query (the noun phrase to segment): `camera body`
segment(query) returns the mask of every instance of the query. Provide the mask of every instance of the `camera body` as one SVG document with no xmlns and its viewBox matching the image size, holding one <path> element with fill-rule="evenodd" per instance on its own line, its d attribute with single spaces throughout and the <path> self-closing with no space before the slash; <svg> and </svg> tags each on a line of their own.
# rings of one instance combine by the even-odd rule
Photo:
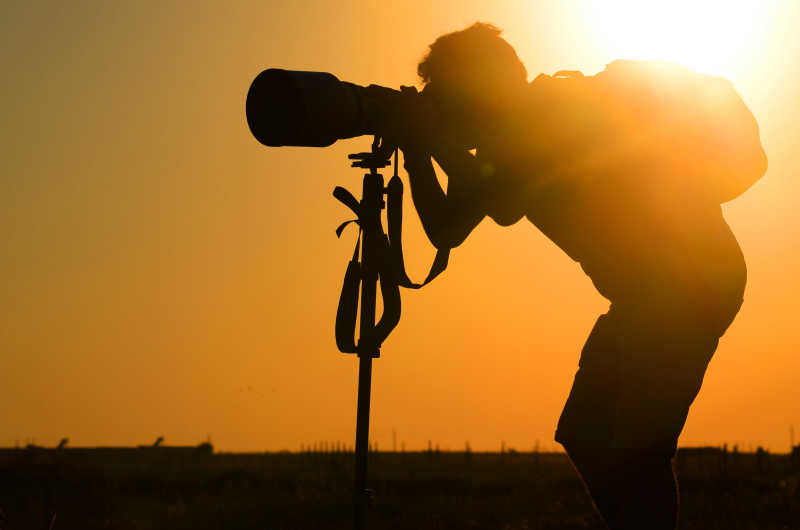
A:
<svg viewBox="0 0 800 530">
<path fill-rule="evenodd" d="M 341 81 L 330 73 L 273 69 L 266 69 L 254 79 L 249 89 L 246 102 L 246 115 L 248 124 L 252 133 L 258 141 L 267 146 L 293 146 L 326 147 L 338 140 L 364 135 L 380 135 L 386 118 L 399 102 L 402 92 L 377 85 L 362 86 Z"/>
</svg>

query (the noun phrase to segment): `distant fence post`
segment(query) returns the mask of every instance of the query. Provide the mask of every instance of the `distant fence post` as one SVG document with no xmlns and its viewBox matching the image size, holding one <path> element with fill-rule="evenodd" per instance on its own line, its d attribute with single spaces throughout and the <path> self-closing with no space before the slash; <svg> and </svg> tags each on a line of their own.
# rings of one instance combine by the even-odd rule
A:
<svg viewBox="0 0 800 530">
<path fill-rule="evenodd" d="M 756 452 L 756 470 L 759 472 L 765 472 L 768 468 L 769 462 L 769 453 L 763 448 L 759 446 Z"/>
<path fill-rule="evenodd" d="M 723 475 L 728 475 L 728 448 L 727 443 L 723 444 L 721 459 L 721 471 Z"/>
</svg>

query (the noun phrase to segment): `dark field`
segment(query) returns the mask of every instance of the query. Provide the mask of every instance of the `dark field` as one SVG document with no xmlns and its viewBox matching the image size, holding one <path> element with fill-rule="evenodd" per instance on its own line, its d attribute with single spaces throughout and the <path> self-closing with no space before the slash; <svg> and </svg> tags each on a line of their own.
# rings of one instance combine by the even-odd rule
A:
<svg viewBox="0 0 800 530">
<path fill-rule="evenodd" d="M 0 450 L 0 529 L 277 529 L 350 529 L 353 454 L 319 453 L 216 454 L 192 448 L 160 448 L 126 449 Z M 368 525 L 370 529 L 424 530 L 433 529 L 602 529 L 567 457 L 558 453 L 373 453 L 370 458 L 369 484 L 376 494 Z M 681 486 L 681 529 L 800 529 L 800 464 L 786 455 L 727 453 L 715 450 L 683 450 L 675 461 Z"/>
</svg>

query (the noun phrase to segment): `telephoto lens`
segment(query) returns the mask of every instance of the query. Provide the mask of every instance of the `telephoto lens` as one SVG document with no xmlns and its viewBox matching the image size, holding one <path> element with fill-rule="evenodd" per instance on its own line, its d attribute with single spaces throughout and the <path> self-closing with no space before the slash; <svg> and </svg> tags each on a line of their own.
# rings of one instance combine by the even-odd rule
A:
<svg viewBox="0 0 800 530">
<path fill-rule="evenodd" d="M 251 132 L 260 143 L 271 147 L 292 146 L 326 147 L 341 139 L 370 134 L 380 134 L 381 123 L 400 95 L 399 91 L 375 85 L 365 87 L 341 81 L 330 73 L 268 69 L 260 73 L 254 80 L 249 89 L 246 102 L 246 116 Z"/>
</svg>

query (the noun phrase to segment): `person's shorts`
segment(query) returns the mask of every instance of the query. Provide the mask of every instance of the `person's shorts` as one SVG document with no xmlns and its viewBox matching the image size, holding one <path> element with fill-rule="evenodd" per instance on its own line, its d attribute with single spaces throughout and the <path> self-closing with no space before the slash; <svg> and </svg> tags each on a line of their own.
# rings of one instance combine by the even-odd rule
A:
<svg viewBox="0 0 800 530">
<path fill-rule="evenodd" d="M 718 344 L 718 340 L 733 319 L 741 304 L 741 298 L 730 302 L 724 312 L 712 325 L 674 308 L 669 310 L 650 304 L 613 304 L 608 313 L 599 317 L 584 347 L 572 388 L 559 421 L 555 439 L 567 448 L 635 449 L 674 453 L 691 404 L 699 391 L 708 364 Z"/>
</svg>

